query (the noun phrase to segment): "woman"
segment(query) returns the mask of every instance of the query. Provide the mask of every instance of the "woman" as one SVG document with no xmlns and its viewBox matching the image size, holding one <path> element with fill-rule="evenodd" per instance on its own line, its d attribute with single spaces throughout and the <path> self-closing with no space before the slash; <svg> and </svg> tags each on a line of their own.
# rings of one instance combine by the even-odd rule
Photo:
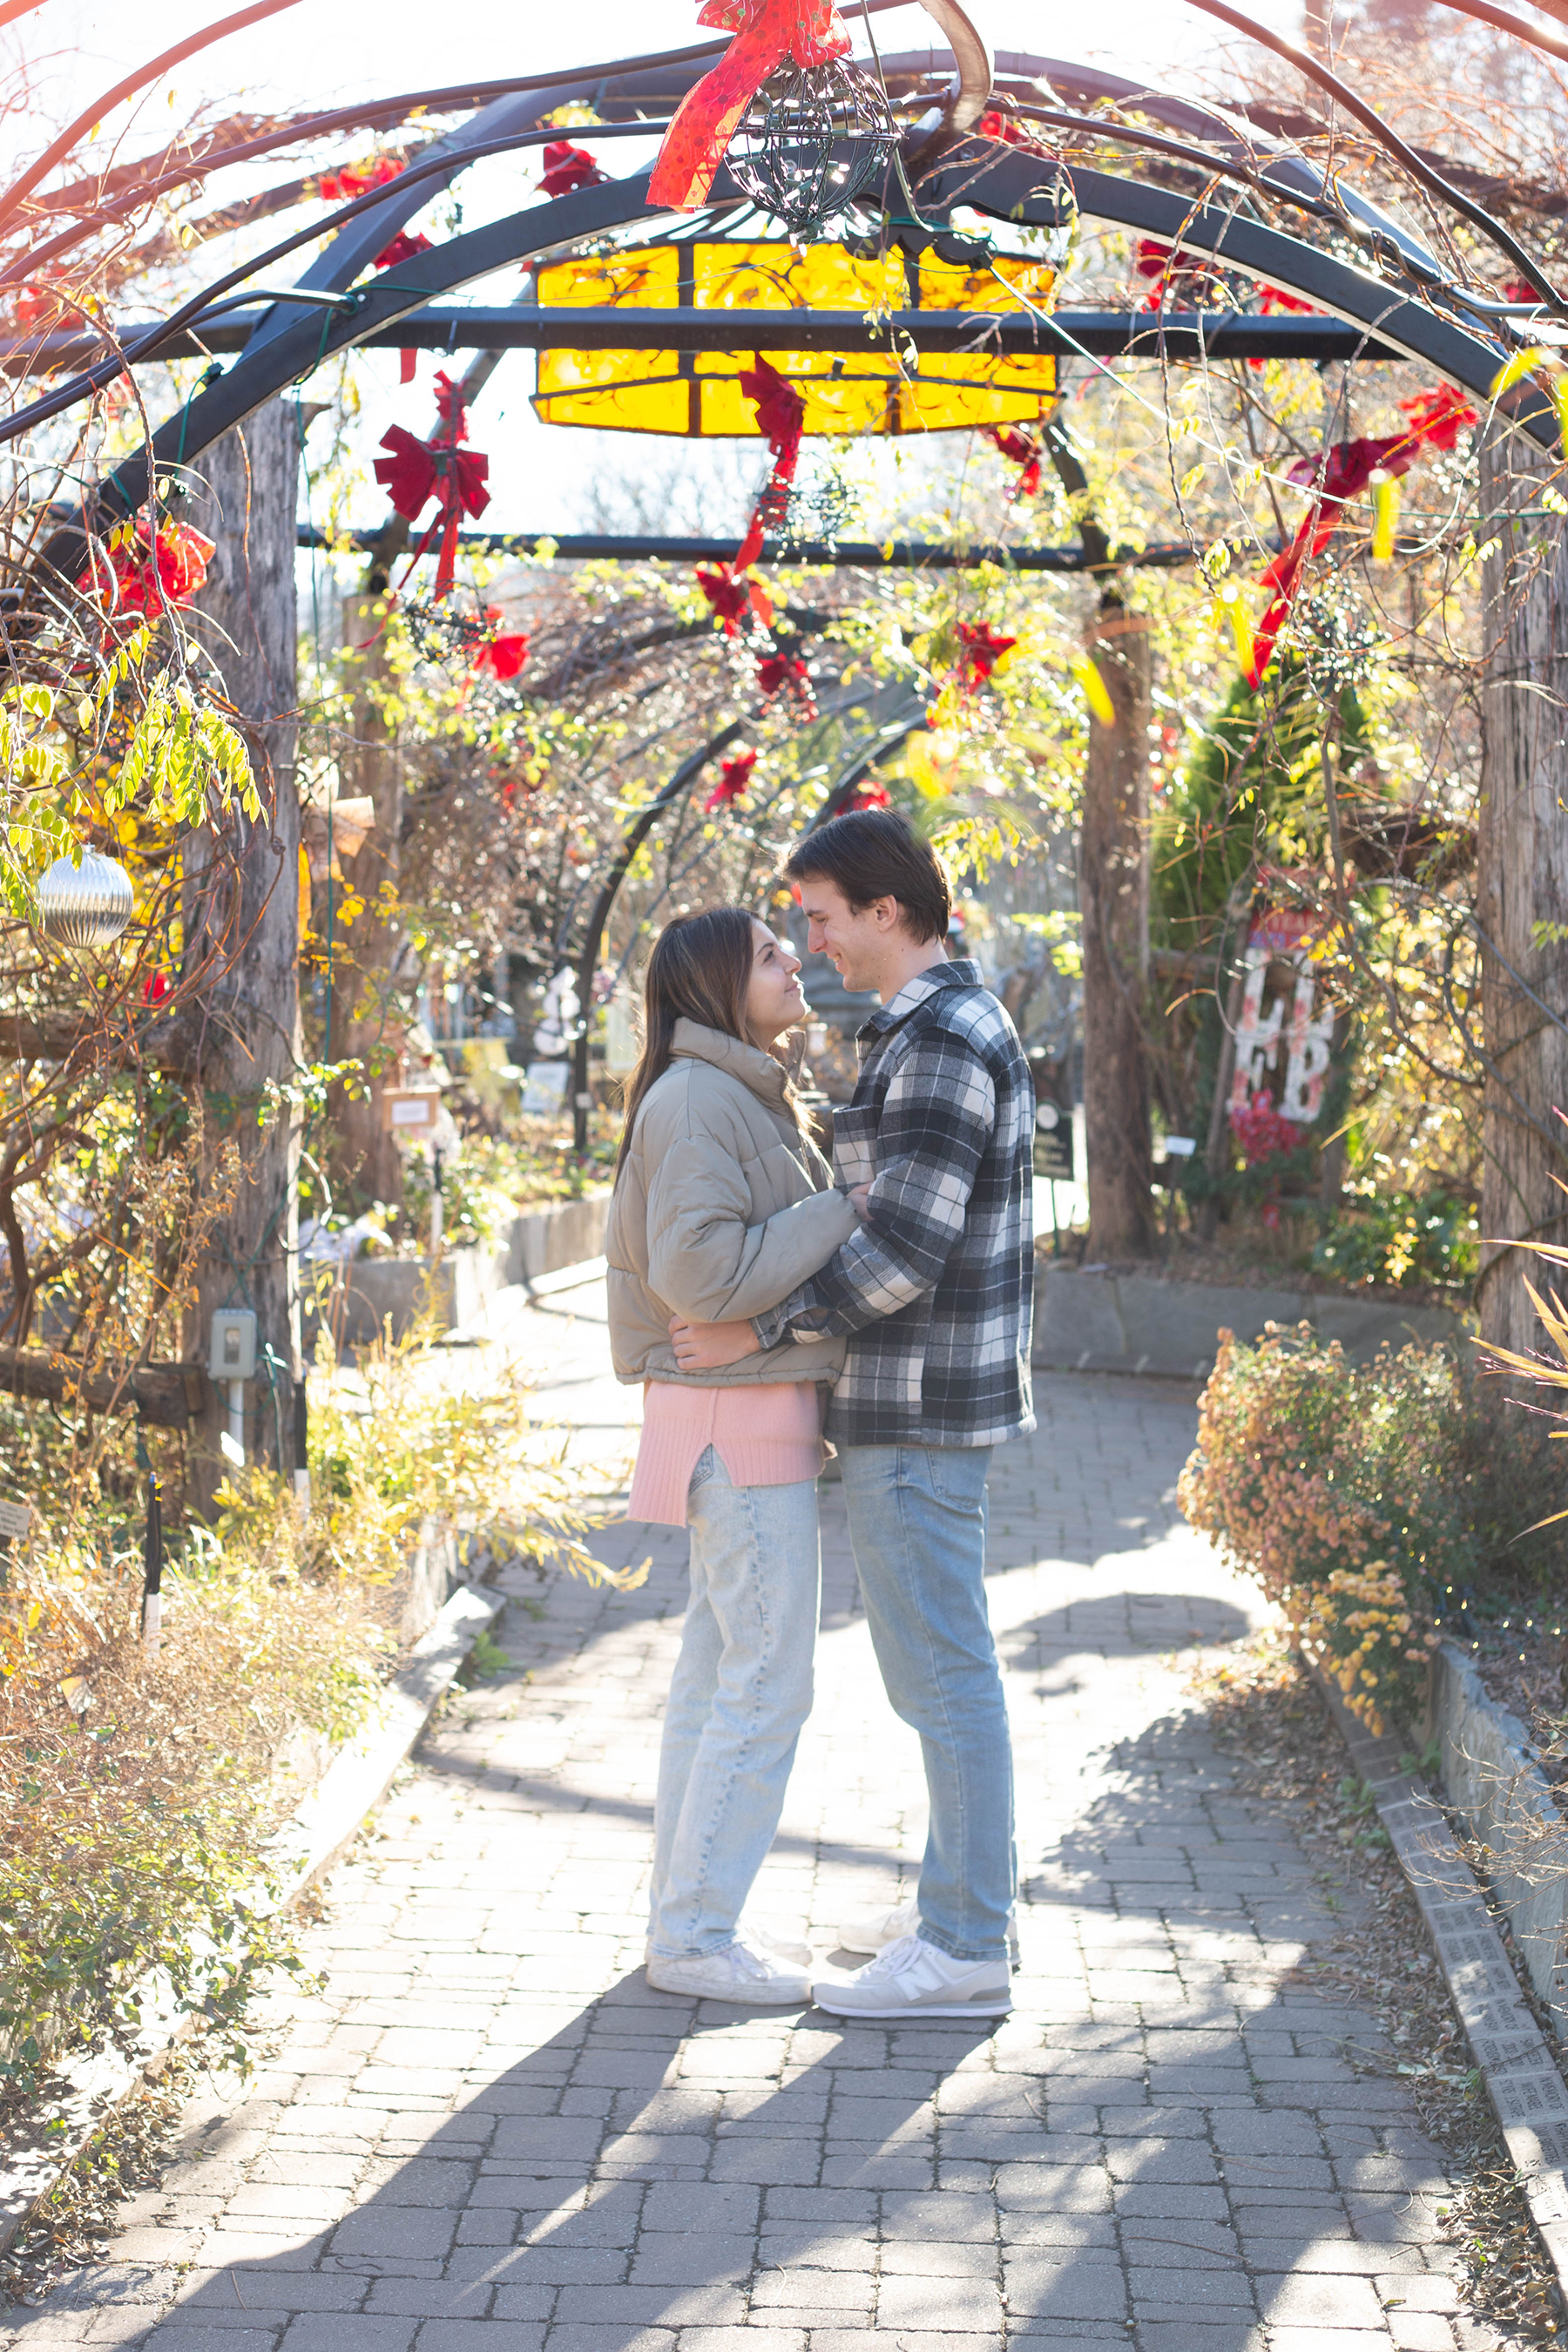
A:
<svg viewBox="0 0 1568 2352">
<path fill-rule="evenodd" d="M 776 1305 L 856 1231 L 856 1213 L 801 1126 L 777 1044 L 806 1013 L 797 960 L 763 923 L 738 908 L 718 908 L 669 922 L 656 943 L 646 979 L 644 1052 L 627 1084 L 625 1128 L 607 1230 L 609 1323 L 616 1376 L 645 1382 L 645 1418 L 628 1516 L 690 1528 L 690 1592 L 661 1746 L 647 1977 L 660 1990 L 792 2006 L 810 2000 L 810 1953 L 742 1921 L 742 1907 L 776 1830 L 799 1732 L 811 1704 L 819 1566 L 816 1484 L 823 1455 L 818 1384 L 837 1374 L 842 1342 L 787 1343 L 718 1370 L 686 1375 L 678 1368 L 668 1329 L 672 1314 L 704 1321 L 743 1319 Z"/>
</svg>

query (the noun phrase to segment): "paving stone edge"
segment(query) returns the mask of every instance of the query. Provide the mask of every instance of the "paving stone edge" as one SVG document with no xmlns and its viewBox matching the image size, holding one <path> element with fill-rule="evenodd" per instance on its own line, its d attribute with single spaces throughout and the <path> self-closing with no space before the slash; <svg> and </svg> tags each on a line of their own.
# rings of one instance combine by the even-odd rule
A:
<svg viewBox="0 0 1568 2352">
<path fill-rule="evenodd" d="M 1442 1812 L 1423 1782 L 1400 1768 L 1401 1741 L 1374 1736 L 1350 1711 L 1338 1689 L 1314 1668 L 1313 1674 L 1416 1898 L 1531 2213 L 1564 2298 L 1568 2304 L 1568 2087 L 1521 1990 L 1514 1968 L 1471 1868 Z"/>
<path fill-rule="evenodd" d="M 459 1585 L 390 1686 L 383 1714 L 373 1728 L 342 1749 L 266 1849 L 271 1877 L 239 1899 L 239 1907 L 263 1915 L 289 1906 L 336 1862 L 387 1793 L 393 1780 L 479 1637 L 503 1606 L 500 1597 Z M 154 1970 L 138 1989 L 142 2026 L 129 2044 L 68 2063 L 59 2071 L 68 2089 L 51 2108 L 48 2137 L 8 2152 L 0 2169 L 0 2254 L 5 2250 L 122 2102 L 194 2026 L 191 2008 L 176 2000 L 165 1973 Z"/>
</svg>

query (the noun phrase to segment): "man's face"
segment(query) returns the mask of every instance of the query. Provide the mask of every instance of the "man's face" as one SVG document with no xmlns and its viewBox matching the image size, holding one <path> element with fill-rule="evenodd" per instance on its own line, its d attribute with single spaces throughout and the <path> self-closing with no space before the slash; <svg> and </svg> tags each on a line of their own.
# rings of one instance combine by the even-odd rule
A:
<svg viewBox="0 0 1568 2352">
<path fill-rule="evenodd" d="M 896 900 L 889 898 L 859 909 L 852 908 L 836 884 L 824 877 L 809 876 L 801 881 L 801 906 L 808 920 L 808 950 L 827 955 L 850 992 L 876 990 L 889 933 L 897 926 L 899 912 Z"/>
</svg>

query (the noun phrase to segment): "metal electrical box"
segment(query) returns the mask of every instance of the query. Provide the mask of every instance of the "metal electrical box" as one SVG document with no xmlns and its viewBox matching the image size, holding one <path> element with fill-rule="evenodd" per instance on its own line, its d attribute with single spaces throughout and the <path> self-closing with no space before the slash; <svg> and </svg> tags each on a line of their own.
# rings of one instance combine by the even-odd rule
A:
<svg viewBox="0 0 1568 2352">
<path fill-rule="evenodd" d="M 253 1310 L 221 1308 L 213 1313 L 210 1336 L 209 1375 L 214 1381 L 247 1381 L 254 1377 L 257 1359 L 257 1318 Z"/>
</svg>

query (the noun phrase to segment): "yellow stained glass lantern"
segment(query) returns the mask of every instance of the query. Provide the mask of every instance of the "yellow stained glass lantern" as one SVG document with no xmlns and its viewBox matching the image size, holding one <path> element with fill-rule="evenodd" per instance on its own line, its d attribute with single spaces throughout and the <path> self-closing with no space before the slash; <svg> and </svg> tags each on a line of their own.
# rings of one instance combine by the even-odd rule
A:
<svg viewBox="0 0 1568 2352">
<path fill-rule="evenodd" d="M 756 409 L 738 382 L 757 347 L 745 340 L 745 312 L 931 312 L 1003 315 L 1049 310 L 1056 277 L 1050 263 L 1006 255 L 978 269 L 943 259 L 931 248 L 912 257 L 898 247 L 863 258 L 836 242 L 800 247 L 783 241 L 689 240 L 549 263 L 537 275 L 540 306 L 736 315 L 738 349 L 709 352 L 647 349 L 552 349 L 540 352 L 533 406 L 544 423 L 696 437 L 756 437 Z M 1056 357 L 1048 353 L 921 353 L 918 370 L 907 368 L 891 349 L 842 352 L 768 348 L 764 355 L 802 397 L 807 436 L 891 435 L 1040 419 L 1055 401 Z"/>
</svg>

